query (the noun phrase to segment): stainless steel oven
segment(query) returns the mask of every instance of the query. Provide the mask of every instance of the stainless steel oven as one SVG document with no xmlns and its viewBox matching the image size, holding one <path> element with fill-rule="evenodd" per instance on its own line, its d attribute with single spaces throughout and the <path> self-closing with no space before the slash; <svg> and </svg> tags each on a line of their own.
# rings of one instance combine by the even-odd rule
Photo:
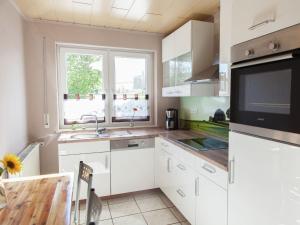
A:
<svg viewBox="0 0 300 225">
<path fill-rule="evenodd" d="M 237 45 L 232 47 L 232 59 L 233 63 L 231 73 L 231 104 L 230 129 L 255 135 L 300 145 L 300 45 L 300 25 L 298 25 Z"/>
</svg>

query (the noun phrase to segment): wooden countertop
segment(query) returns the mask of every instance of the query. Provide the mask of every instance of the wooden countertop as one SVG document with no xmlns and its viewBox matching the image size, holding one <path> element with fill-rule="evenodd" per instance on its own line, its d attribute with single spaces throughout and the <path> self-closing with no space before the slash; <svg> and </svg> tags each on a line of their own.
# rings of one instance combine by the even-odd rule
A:
<svg viewBox="0 0 300 225">
<path fill-rule="evenodd" d="M 156 137 L 160 134 L 162 133 L 166 133 L 173 132 L 160 128 L 130 128 L 126 129 L 111 129 L 107 130 L 104 134 L 102 134 L 98 137 L 93 138 L 81 139 L 71 137 L 77 134 L 94 133 L 96 132 L 92 131 L 77 131 L 63 132 L 58 139 L 58 143 L 68 143 L 81 142 L 98 141 L 115 140 L 130 139 L 139 138 Z M 127 132 L 129 131 L 130 133 Z"/>
<path fill-rule="evenodd" d="M 64 143 L 85 142 L 92 141 L 115 140 L 141 138 L 157 137 L 160 136 L 172 142 L 182 148 L 190 152 L 196 156 L 202 158 L 224 170 L 228 170 L 228 150 L 216 150 L 200 151 L 196 151 L 191 148 L 184 145 L 178 142 L 179 139 L 184 139 L 195 138 L 199 137 L 208 136 L 213 137 L 203 132 L 194 131 L 186 130 L 182 130 L 168 131 L 162 128 L 131 128 L 129 129 L 116 129 L 108 130 L 107 134 L 104 135 L 98 138 L 88 139 L 75 139 L 70 137 L 75 134 L 82 133 L 84 131 L 71 132 L 66 132 L 62 133 L 58 140 L 58 143 Z M 132 135 L 121 135 L 128 130 Z M 215 138 L 225 141 L 228 141 L 223 139 L 216 136 L 212 136 Z M 89 131 L 85 131 L 84 132 L 89 133 Z"/>
<path fill-rule="evenodd" d="M 6 188 L 8 200 L 8 205 L 4 208 L 0 210 L 0 224 L 11 225 L 70 225 L 71 217 L 72 192 L 73 186 L 73 173 L 64 173 L 62 174 L 58 174 L 30 177 L 9 179 L 4 181 L 4 184 Z"/>
</svg>

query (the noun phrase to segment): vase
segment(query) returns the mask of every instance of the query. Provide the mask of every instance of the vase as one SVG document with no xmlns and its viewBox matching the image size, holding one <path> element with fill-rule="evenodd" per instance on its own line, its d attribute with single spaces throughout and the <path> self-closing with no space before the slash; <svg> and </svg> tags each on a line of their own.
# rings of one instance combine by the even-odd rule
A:
<svg viewBox="0 0 300 225">
<path fill-rule="evenodd" d="M 5 186 L 3 180 L 3 179 L 0 175 L 0 209 L 5 208 L 8 202 L 6 193 Z"/>
</svg>

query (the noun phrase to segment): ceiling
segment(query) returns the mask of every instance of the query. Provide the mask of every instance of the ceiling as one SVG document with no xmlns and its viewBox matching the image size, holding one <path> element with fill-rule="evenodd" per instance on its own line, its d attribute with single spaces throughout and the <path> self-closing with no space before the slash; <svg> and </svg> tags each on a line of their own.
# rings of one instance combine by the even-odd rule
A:
<svg viewBox="0 0 300 225">
<path fill-rule="evenodd" d="M 23 14 L 28 18 L 36 20 L 46 20 L 96 26 L 105 27 L 151 32 L 166 34 L 171 32 L 190 19 L 205 19 L 217 12 L 219 5 L 219 0 L 13 0 L 17 5 Z"/>
</svg>

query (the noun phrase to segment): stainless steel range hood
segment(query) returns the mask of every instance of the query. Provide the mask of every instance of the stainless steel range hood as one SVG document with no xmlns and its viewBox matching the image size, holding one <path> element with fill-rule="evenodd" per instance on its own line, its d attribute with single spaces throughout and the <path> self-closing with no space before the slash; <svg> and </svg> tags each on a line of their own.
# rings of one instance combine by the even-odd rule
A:
<svg viewBox="0 0 300 225">
<path fill-rule="evenodd" d="M 215 81 L 219 79 L 219 55 L 216 55 L 214 59 L 214 63 L 209 67 L 201 72 L 194 75 L 190 78 L 184 81 L 187 83 L 206 83 Z"/>
<path fill-rule="evenodd" d="M 190 78 L 186 80 L 185 81 L 185 82 L 190 83 L 202 83 L 215 81 L 219 79 L 219 65 L 212 65 L 212 66 Z"/>
</svg>

